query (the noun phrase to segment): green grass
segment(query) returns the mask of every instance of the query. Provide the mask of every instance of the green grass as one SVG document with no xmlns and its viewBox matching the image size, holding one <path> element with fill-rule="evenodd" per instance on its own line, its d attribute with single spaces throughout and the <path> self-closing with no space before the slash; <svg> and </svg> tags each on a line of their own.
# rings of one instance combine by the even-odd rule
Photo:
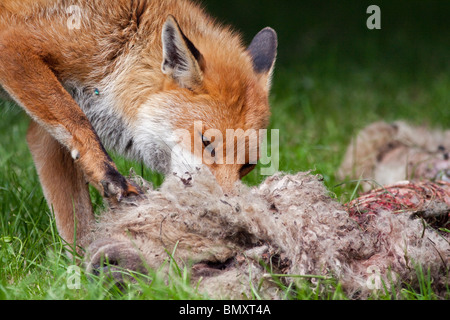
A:
<svg viewBox="0 0 450 320">
<path fill-rule="evenodd" d="M 324 2 L 321 6 L 308 2 L 287 1 L 283 6 L 271 1 L 245 2 L 232 0 L 226 1 L 208 1 L 207 6 L 215 15 L 245 31 L 247 42 L 260 28 L 271 25 L 279 32 L 280 50 L 271 98 L 272 118 L 270 129 L 280 129 L 280 170 L 290 172 L 313 170 L 322 175 L 328 188 L 343 203 L 355 193 L 356 184 L 338 180 L 335 174 L 350 139 L 357 131 L 373 121 L 402 119 L 415 123 L 448 128 L 450 123 L 450 87 L 449 30 L 446 19 L 445 1 L 419 2 L 379 1 L 382 12 L 382 31 L 368 31 L 365 27 L 365 9 L 369 4 L 363 1 Z M 63 254 L 64 245 L 57 234 L 54 219 L 46 204 L 25 140 L 28 118 L 20 109 L 7 102 L 0 102 L 0 299 L 202 299 L 207 298 L 188 285 L 189 273 L 175 265 L 171 266 L 172 274 L 168 282 L 156 271 L 130 285 L 129 290 L 122 291 L 110 283 L 105 274 L 92 278 L 82 274 L 80 291 L 67 289 L 67 268 L 75 262 Z M 286 299 L 346 299 L 345 295 L 333 279 L 322 279 L 320 288 L 313 285 L 309 279 L 295 278 L 295 287 L 282 287 L 286 293 Z M 379 292 L 373 299 L 438 299 L 431 289 L 427 271 L 418 269 L 420 288 L 412 288 L 407 282 L 401 287 Z M 158 186 L 164 179 L 139 165 L 114 156 L 120 170 L 125 175 L 130 167 Z M 263 181 L 259 167 L 244 180 L 253 186 Z M 100 213 L 103 207 L 102 199 L 96 191 L 92 190 L 96 211 Z M 252 284 L 255 289 L 253 299 L 258 297 L 258 284 Z"/>
</svg>

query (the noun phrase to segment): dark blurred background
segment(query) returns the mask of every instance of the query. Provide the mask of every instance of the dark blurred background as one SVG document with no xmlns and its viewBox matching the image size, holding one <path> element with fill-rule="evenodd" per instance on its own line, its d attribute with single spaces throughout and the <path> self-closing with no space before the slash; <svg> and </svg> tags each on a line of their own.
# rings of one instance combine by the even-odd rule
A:
<svg viewBox="0 0 450 320">
<path fill-rule="evenodd" d="M 322 58 L 334 59 L 342 65 L 352 64 L 363 65 L 368 50 L 377 58 L 379 67 L 391 67 L 402 68 L 413 75 L 420 71 L 439 72 L 448 71 L 450 52 L 450 0 L 369 1 L 353 0 L 336 1 L 286 0 L 280 1 L 262 0 L 254 1 L 224 0 L 205 0 L 201 2 L 209 12 L 220 21 L 233 26 L 243 33 L 245 39 L 248 44 L 254 35 L 265 26 L 271 26 L 279 33 L 279 66 L 288 68 Z M 378 5 L 381 10 L 382 30 L 367 30 L 366 21 L 370 15 L 365 12 L 370 5 Z M 418 66 L 423 70 L 417 70 Z"/>
</svg>

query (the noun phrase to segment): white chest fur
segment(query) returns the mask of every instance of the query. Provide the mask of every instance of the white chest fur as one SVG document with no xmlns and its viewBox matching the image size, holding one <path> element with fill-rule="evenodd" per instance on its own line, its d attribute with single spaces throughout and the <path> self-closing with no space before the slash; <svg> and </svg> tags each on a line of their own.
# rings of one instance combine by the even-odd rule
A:
<svg viewBox="0 0 450 320">
<path fill-rule="evenodd" d="M 183 174 L 194 169 L 198 164 L 192 160 L 191 152 L 174 148 L 177 144 L 174 140 L 170 114 L 171 107 L 166 100 L 156 95 L 139 108 L 137 117 L 132 121 L 125 118 L 117 107 L 113 95 L 106 89 L 87 88 L 76 86 L 65 87 L 77 102 L 90 121 L 105 147 L 127 158 L 142 162 L 151 169 L 165 174 L 174 173 Z"/>
</svg>

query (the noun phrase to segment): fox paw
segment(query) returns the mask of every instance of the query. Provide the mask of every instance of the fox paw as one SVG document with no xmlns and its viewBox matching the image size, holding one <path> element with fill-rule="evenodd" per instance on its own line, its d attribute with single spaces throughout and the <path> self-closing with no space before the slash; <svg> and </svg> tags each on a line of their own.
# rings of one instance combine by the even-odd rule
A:
<svg viewBox="0 0 450 320">
<path fill-rule="evenodd" d="M 112 174 L 110 172 L 105 179 L 100 182 L 103 188 L 103 196 L 113 202 L 121 202 L 122 199 L 134 196 L 138 196 L 143 194 L 142 190 L 135 184 L 126 180 L 124 177 L 117 172 Z"/>
</svg>

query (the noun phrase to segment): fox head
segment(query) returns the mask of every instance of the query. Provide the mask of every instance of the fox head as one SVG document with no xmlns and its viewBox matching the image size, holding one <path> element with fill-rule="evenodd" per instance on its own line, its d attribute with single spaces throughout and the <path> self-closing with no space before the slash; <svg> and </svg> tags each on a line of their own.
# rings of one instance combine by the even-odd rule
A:
<svg viewBox="0 0 450 320">
<path fill-rule="evenodd" d="M 161 70 L 164 79 L 161 91 L 153 96 L 146 110 L 141 113 L 141 124 L 148 127 L 148 120 L 153 123 L 152 129 L 157 153 L 169 155 L 166 160 L 155 165 L 155 154 L 149 151 L 148 159 L 153 159 L 153 167 L 157 169 L 164 163 L 160 171 L 167 173 L 184 174 L 206 165 L 226 192 L 230 191 L 235 181 L 243 177 L 253 170 L 259 158 L 263 129 L 268 127 L 270 112 L 268 99 L 277 50 L 277 35 L 273 29 L 265 28 L 256 35 L 248 48 L 242 46 L 238 37 L 228 30 L 213 29 L 194 34 L 192 39 L 188 38 L 174 17 L 169 16 L 161 29 L 162 59 Z"/>
</svg>

